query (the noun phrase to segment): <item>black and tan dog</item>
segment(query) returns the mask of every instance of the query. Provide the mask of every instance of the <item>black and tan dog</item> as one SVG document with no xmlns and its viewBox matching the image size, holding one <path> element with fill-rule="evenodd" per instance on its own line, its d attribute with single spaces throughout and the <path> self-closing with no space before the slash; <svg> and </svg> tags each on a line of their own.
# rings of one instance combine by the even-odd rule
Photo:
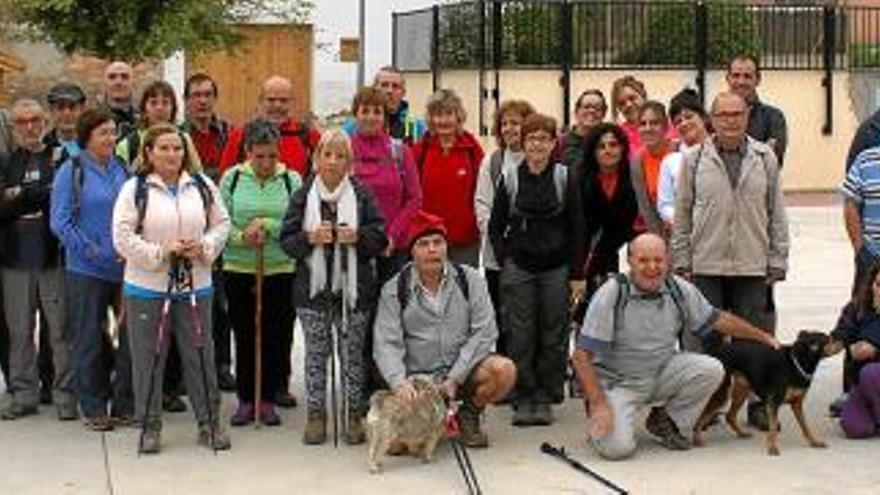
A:
<svg viewBox="0 0 880 495">
<path fill-rule="evenodd" d="M 803 330 L 799 333 L 794 343 L 781 346 L 778 350 L 750 340 L 736 340 L 721 347 L 714 356 L 722 362 L 726 371 L 725 378 L 720 388 L 711 398 L 694 426 L 693 439 L 694 446 L 702 446 L 702 432 L 730 397 L 730 407 L 725 417 L 727 423 L 739 438 L 748 438 L 750 434 L 742 430 L 737 423 L 737 415 L 750 391 L 754 391 L 766 407 L 770 426 L 766 439 L 767 454 L 774 456 L 779 455 L 778 438 L 779 433 L 778 412 L 780 406 L 785 403 L 789 404 L 805 438 L 811 447 L 824 448 L 826 444 L 817 439 L 808 427 L 803 411 L 803 403 L 814 373 L 820 361 L 841 351 L 844 345 L 823 333 Z"/>
</svg>

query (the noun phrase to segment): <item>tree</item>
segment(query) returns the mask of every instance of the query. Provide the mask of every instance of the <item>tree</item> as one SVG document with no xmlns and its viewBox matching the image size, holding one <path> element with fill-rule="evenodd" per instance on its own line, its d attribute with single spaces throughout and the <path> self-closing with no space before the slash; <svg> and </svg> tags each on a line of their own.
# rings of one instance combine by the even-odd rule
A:
<svg viewBox="0 0 880 495">
<path fill-rule="evenodd" d="M 247 21 L 257 15 L 291 23 L 304 20 L 313 6 L 313 0 L 36 0 L 0 0 L 4 34 L 17 34 L 51 41 L 68 53 L 77 52 L 109 59 L 117 59 L 137 62 L 144 59 L 165 57 L 179 50 L 198 52 L 219 48 L 231 49 L 242 39 L 233 27 L 235 23 Z"/>
</svg>

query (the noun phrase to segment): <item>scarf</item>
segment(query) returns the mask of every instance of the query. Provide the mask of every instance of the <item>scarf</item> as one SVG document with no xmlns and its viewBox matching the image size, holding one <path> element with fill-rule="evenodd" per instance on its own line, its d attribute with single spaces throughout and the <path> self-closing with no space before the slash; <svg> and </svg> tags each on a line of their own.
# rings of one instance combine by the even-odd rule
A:
<svg viewBox="0 0 880 495">
<path fill-rule="evenodd" d="M 357 200 L 354 189 L 347 175 L 333 191 L 328 190 L 319 176 L 316 176 L 308 193 L 303 228 L 308 232 L 316 229 L 322 224 L 321 211 L 322 202 L 335 203 L 337 207 L 337 216 L 333 227 L 344 224 L 356 230 L 358 226 Z M 347 291 L 346 298 L 348 307 L 355 307 L 357 300 L 357 257 L 356 246 L 341 246 L 337 239 L 334 246 L 331 271 L 331 291 L 336 294 L 342 289 Z M 327 266 L 324 245 L 314 247 L 308 258 L 310 273 L 310 298 L 314 297 L 327 286 Z M 347 272 L 346 287 L 343 288 L 342 252 L 345 247 Z"/>
</svg>

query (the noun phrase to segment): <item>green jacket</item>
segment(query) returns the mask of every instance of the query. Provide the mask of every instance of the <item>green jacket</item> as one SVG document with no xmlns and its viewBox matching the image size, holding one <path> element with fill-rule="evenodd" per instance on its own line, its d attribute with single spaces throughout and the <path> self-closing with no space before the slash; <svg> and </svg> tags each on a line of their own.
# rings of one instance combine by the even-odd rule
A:
<svg viewBox="0 0 880 495">
<path fill-rule="evenodd" d="M 258 180 L 249 162 L 244 162 L 226 171 L 221 179 L 220 188 L 221 197 L 230 217 L 232 225 L 223 260 L 224 270 L 240 273 L 256 273 L 255 250 L 242 241 L 242 232 L 254 218 L 262 218 L 267 238 L 263 254 L 265 275 L 292 273 L 294 269 L 294 262 L 282 251 L 279 239 L 281 222 L 286 211 L 290 195 L 302 186 L 302 182 L 298 173 L 288 169 L 282 164 L 277 164 L 273 175 L 262 182 Z"/>
</svg>

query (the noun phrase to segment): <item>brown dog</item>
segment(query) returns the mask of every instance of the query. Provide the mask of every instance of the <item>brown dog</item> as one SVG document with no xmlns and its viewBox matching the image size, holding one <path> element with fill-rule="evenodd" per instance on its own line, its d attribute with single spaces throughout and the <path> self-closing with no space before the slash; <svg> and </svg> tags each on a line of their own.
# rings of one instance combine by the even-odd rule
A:
<svg viewBox="0 0 880 495">
<path fill-rule="evenodd" d="M 770 427 L 766 439 L 766 448 L 769 455 L 779 455 L 778 438 L 779 433 L 778 410 L 783 403 L 789 404 L 804 436 L 811 447 L 824 448 L 826 444 L 817 439 L 808 427 L 803 411 L 803 403 L 815 370 L 822 359 L 840 352 L 844 345 L 821 332 L 801 331 L 793 344 L 783 346 L 778 350 L 750 340 L 736 340 L 723 346 L 715 355 L 722 363 L 726 371 L 725 380 L 710 400 L 694 426 L 693 441 L 694 446 L 703 446 L 702 433 L 730 396 L 731 405 L 725 417 L 727 423 L 739 438 L 746 438 L 751 436 L 737 425 L 737 415 L 750 391 L 754 391 L 765 405 Z"/>
<path fill-rule="evenodd" d="M 417 375 L 410 378 L 417 393 L 416 399 L 410 404 L 403 403 L 393 392 L 385 390 L 374 393 L 371 399 L 371 405 L 366 420 L 366 431 L 368 439 L 368 466 L 371 473 L 381 472 L 382 458 L 391 450 L 392 446 L 403 447 L 413 455 L 421 457 L 424 462 L 431 462 L 437 443 L 444 435 L 444 419 L 448 408 L 441 392 L 430 376 Z"/>
</svg>

